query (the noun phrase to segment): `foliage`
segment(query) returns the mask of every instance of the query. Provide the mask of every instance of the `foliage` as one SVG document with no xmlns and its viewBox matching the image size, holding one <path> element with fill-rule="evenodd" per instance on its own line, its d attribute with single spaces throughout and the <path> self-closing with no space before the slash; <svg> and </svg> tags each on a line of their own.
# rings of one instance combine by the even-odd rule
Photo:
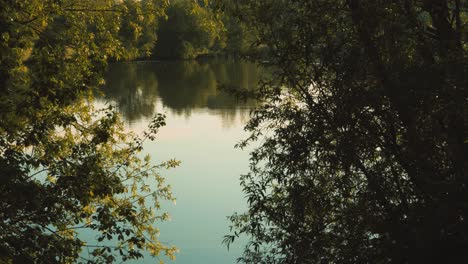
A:
<svg viewBox="0 0 468 264">
<path fill-rule="evenodd" d="M 157 257 L 161 252 L 173 258 L 176 249 L 163 244 L 157 240 L 158 231 L 153 224 L 167 218 L 167 214 L 157 211 L 161 199 L 174 199 L 158 172 L 162 168 L 177 166 L 178 161 L 170 161 L 157 166 L 151 165 L 149 157 L 141 159 L 142 141 L 153 140 L 158 129 L 164 125 L 164 116 L 156 116 L 143 137 L 125 133 L 118 116 L 112 108 L 96 110 L 92 107 L 92 89 L 103 82 L 101 76 L 108 59 L 122 59 L 136 57 L 141 50 L 147 52 L 155 37 L 148 37 L 141 31 L 154 23 L 164 10 L 165 1 L 117 1 L 30 0 L 25 1 L 0 1 L 0 126 L 0 261 L 18 263 L 67 263 L 76 262 L 99 263 L 140 258 L 144 249 Z M 83 241 L 78 234 L 87 230 L 96 235 L 96 241 Z"/>
<path fill-rule="evenodd" d="M 219 18 L 205 2 L 201 2 L 184 0 L 172 1 L 167 10 L 167 18 L 162 21 L 158 33 L 160 39 L 155 48 L 155 54 L 157 57 L 170 58 L 175 58 L 192 59 L 204 54 L 221 50 L 225 46 L 224 33 L 224 26 Z"/>
<path fill-rule="evenodd" d="M 254 49 L 257 38 L 254 31 L 250 29 L 248 25 L 238 18 L 227 13 L 222 13 L 222 20 L 224 25 L 226 29 L 226 46 L 224 49 L 225 53 L 229 55 L 238 56 L 249 55 L 254 53 L 252 50 Z"/>
<path fill-rule="evenodd" d="M 167 7 L 166 1 L 162 0 L 157 1 L 151 0 L 144 0 L 140 1 L 130 0 L 122 1 L 121 14 L 122 23 L 119 29 L 119 37 L 126 52 L 131 54 L 131 59 L 146 57 L 150 57 L 154 47 L 157 42 L 157 37 L 156 30 L 158 26 L 158 20 L 166 14 L 164 12 Z"/>
<path fill-rule="evenodd" d="M 232 216 L 234 234 L 224 237 L 229 245 L 241 232 L 251 238 L 240 261 L 247 263 L 462 263 L 468 261 L 468 223 L 468 173 L 466 136 L 467 104 L 466 95 L 467 79 L 466 8 L 461 1 L 361 1 L 357 0 L 337 1 L 316 0 L 312 1 L 239 0 L 230 9 L 248 24 L 256 27 L 261 42 L 269 47 L 270 62 L 277 67 L 276 78 L 259 88 L 255 96 L 263 103 L 254 113 L 246 128 L 252 136 L 238 145 L 242 147 L 254 140 L 261 139 L 261 146 L 251 153 L 251 172 L 240 179 L 248 200 L 248 212 Z"/>
<path fill-rule="evenodd" d="M 210 2 L 210 6 L 220 17 L 225 29 L 225 46 L 223 50 L 224 54 L 236 57 L 249 57 L 262 55 L 260 51 L 263 47 L 258 41 L 258 35 L 255 27 L 251 26 L 242 16 L 242 12 L 238 12 L 237 6 L 239 3 L 235 1 L 215 0 Z"/>
</svg>

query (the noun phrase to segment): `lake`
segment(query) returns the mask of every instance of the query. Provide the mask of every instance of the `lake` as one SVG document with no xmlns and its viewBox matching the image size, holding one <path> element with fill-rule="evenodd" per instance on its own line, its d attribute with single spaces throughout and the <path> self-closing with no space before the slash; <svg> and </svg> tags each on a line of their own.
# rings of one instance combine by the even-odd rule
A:
<svg viewBox="0 0 468 264">
<path fill-rule="evenodd" d="M 181 264 L 201 263 L 206 264 L 235 263 L 237 257 L 241 256 L 244 241 L 239 241 L 233 244 L 229 251 L 221 243 L 224 235 L 229 233 L 229 222 L 226 216 L 246 210 L 246 203 L 239 184 L 239 176 L 248 172 L 248 150 L 235 149 L 233 146 L 248 135 L 242 129 L 255 102 L 241 102 L 218 89 L 219 85 L 252 89 L 264 73 L 259 67 L 250 62 L 224 60 L 210 60 L 206 61 L 178 61 L 117 63 L 110 66 L 100 102 L 108 101 L 117 106 L 123 117 L 128 129 L 140 133 L 145 129 L 155 113 L 165 113 L 167 125 L 161 129 L 155 142 L 146 142 L 143 152 L 151 154 L 154 161 L 159 162 L 174 158 L 182 162 L 178 168 L 163 173 L 171 186 L 177 201 L 177 205 L 167 203 L 165 208 L 171 216 L 171 221 L 156 226 L 161 230 L 160 240 L 177 246 L 180 250 L 174 263 Z M 155 259 L 147 257 L 134 263 L 156 263 Z"/>
</svg>

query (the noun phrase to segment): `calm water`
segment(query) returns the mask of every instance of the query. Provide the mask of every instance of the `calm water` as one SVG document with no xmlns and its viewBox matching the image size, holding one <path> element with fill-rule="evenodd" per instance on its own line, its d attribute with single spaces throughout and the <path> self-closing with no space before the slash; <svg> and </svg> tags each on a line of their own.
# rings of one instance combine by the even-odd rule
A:
<svg viewBox="0 0 468 264">
<path fill-rule="evenodd" d="M 174 263 L 181 264 L 210 264 L 235 263 L 236 258 L 242 254 L 242 241 L 233 245 L 229 252 L 221 242 L 224 235 L 229 233 L 229 221 L 225 218 L 236 211 L 244 211 L 245 203 L 238 181 L 239 175 L 248 172 L 248 151 L 233 148 L 236 143 L 247 136 L 242 128 L 254 103 L 250 102 L 241 103 L 217 89 L 218 84 L 247 88 L 254 87 L 261 76 L 261 70 L 252 63 L 222 60 L 214 60 L 206 62 L 184 61 L 176 62 L 124 63 L 111 65 L 107 75 L 103 101 L 110 101 L 117 105 L 124 118 L 129 130 L 140 132 L 144 130 L 155 112 L 166 113 L 168 125 L 161 130 L 155 142 L 148 142 L 145 146 L 145 153 L 150 153 L 156 162 L 174 158 L 182 161 L 181 166 L 165 174 L 168 182 L 172 187 L 177 200 L 177 205 L 167 205 L 166 210 L 170 213 L 172 221 L 157 225 L 161 231 L 161 240 L 177 246 L 180 250 Z M 155 259 L 146 258 L 137 263 L 156 263 Z"/>
</svg>

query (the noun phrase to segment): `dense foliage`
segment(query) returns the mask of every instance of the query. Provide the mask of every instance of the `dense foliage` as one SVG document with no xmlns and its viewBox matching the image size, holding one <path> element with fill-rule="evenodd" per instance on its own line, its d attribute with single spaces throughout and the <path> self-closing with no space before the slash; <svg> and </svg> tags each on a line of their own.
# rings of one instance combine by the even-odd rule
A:
<svg viewBox="0 0 468 264">
<path fill-rule="evenodd" d="M 224 12 L 224 8 L 220 8 L 218 1 L 205 1 L 177 0 L 171 1 L 167 9 L 166 16 L 160 19 L 160 25 L 157 29 L 158 40 L 154 54 L 154 58 L 175 59 L 192 59 L 204 56 L 212 56 L 225 55 L 237 57 L 253 54 L 253 44 L 256 40 L 256 36 L 249 26 L 237 17 L 228 12 Z"/>
<path fill-rule="evenodd" d="M 160 39 L 155 48 L 155 56 L 162 58 L 175 58 L 192 59 L 202 55 L 219 51 L 225 46 L 224 39 L 224 27 L 221 20 L 218 17 L 206 3 L 200 3 L 196 1 L 179 0 L 173 2 L 168 6 L 166 19 L 162 19 L 158 32 Z"/>
<path fill-rule="evenodd" d="M 258 138 L 262 145 L 251 153 L 251 172 L 240 179 L 249 203 L 249 211 L 231 217 L 235 233 L 226 237 L 225 242 L 231 243 L 240 232 L 251 238 L 240 261 L 249 263 L 468 263 L 468 152 L 466 122 L 468 116 L 467 83 L 467 16 L 464 1 L 422 0 L 361 1 L 357 0 L 336 1 L 320 0 L 307 1 L 285 0 L 240 0 L 229 6 L 234 13 L 258 31 L 260 43 L 269 47 L 270 62 L 277 68 L 275 80 L 261 86 L 256 95 L 263 103 L 254 113 L 246 128 L 253 134 L 240 147 Z"/>
<path fill-rule="evenodd" d="M 244 21 L 235 16 L 232 15 L 228 12 L 223 12 L 218 10 L 218 8 L 214 9 L 221 13 L 221 19 L 225 28 L 225 46 L 222 53 L 229 56 L 238 57 L 262 56 L 264 55 L 260 52 L 262 47 L 256 46 L 257 37 L 256 32 Z"/>
<path fill-rule="evenodd" d="M 158 241 L 154 222 L 167 219 L 167 214 L 157 211 L 160 199 L 174 199 L 158 172 L 162 168 L 177 166 L 177 161 L 172 161 L 155 166 L 150 163 L 149 157 L 142 159 L 139 154 L 144 140 L 153 140 L 159 127 L 164 125 L 164 116 L 156 116 L 146 134 L 139 136 L 125 133 L 115 111 L 110 108 L 100 110 L 92 109 L 92 90 L 103 82 L 101 76 L 109 59 L 123 59 L 141 56 L 151 51 L 156 37 L 145 28 L 156 28 L 158 18 L 163 15 L 167 3 L 157 0 L 127 1 L 102 0 L 96 1 L 52 0 L 2 1 L 0 12 L 0 262 L 15 263 L 34 263 L 109 262 L 139 258 L 145 249 L 156 257 L 162 252 L 172 258 L 176 249 Z M 85 241 L 82 234 L 94 234 L 95 239 Z"/>
</svg>

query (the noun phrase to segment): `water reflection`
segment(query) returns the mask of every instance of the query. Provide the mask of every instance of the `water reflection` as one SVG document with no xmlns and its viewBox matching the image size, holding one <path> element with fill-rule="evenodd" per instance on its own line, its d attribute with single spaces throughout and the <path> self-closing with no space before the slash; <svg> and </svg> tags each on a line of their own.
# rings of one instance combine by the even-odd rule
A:
<svg viewBox="0 0 468 264">
<path fill-rule="evenodd" d="M 163 204 L 163 210 L 169 212 L 173 220 L 169 222 L 159 223 L 156 227 L 161 229 L 160 240 L 181 248 L 176 261 L 167 263 L 184 264 L 201 263 L 205 264 L 236 263 L 236 258 L 242 255 L 243 242 L 239 241 L 228 250 L 221 244 L 224 235 L 228 233 L 230 222 L 225 218 L 237 211 L 245 211 L 246 207 L 238 177 L 248 171 L 249 158 L 248 149 L 243 151 L 232 147 L 247 136 L 243 130 L 244 122 L 248 117 L 249 109 L 253 106 L 253 102 L 242 103 L 217 89 L 218 83 L 234 87 L 253 88 L 264 73 L 252 63 L 236 61 L 212 60 L 203 62 L 188 61 L 139 63 L 120 63 L 111 65 L 103 91 L 105 98 L 100 101 L 113 101 L 129 125 L 127 129 L 140 133 L 147 128 L 148 120 L 156 111 L 167 113 L 167 125 L 158 132 L 158 140 L 144 142 L 144 154 L 150 154 L 155 164 L 173 158 L 183 161 L 181 166 L 174 170 L 163 172 L 168 184 L 172 185 L 174 194 L 177 199 L 177 206 L 170 204 Z M 154 259 L 147 257 L 134 263 L 155 263 Z"/>
<path fill-rule="evenodd" d="M 210 60 L 205 61 L 150 62 L 136 63 L 118 63 L 111 65 L 106 77 L 106 84 L 102 89 L 105 99 L 115 102 L 126 120 L 130 123 L 134 123 L 152 116 L 158 104 L 162 104 L 161 108 L 168 108 L 172 113 L 189 117 L 196 109 L 206 109 L 214 111 L 228 123 L 241 113 L 246 113 L 242 110 L 251 108 L 255 102 L 240 102 L 233 97 L 218 89 L 219 84 L 226 85 L 233 87 L 251 88 L 255 86 L 260 78 L 262 73 L 261 69 L 252 63 L 239 61 Z"/>
</svg>

